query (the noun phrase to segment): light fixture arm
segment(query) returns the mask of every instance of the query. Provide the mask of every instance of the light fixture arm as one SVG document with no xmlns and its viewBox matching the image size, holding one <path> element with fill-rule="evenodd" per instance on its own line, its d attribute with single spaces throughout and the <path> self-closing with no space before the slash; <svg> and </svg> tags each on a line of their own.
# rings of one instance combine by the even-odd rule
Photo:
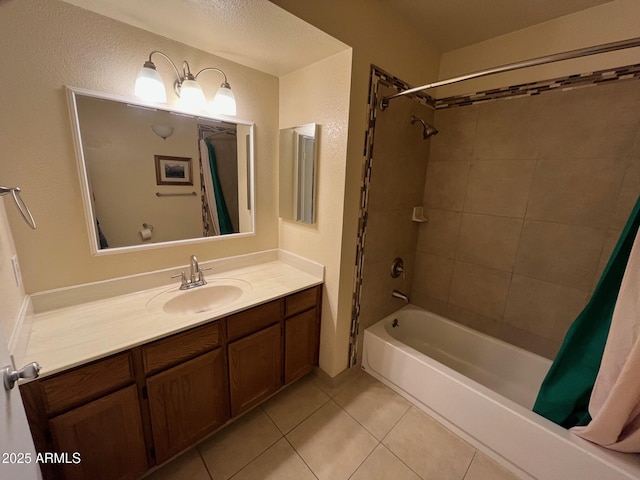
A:
<svg viewBox="0 0 640 480">
<path fill-rule="evenodd" d="M 181 79 L 180 74 L 177 67 L 173 61 L 167 55 L 160 51 L 152 51 L 149 55 L 149 61 L 145 62 L 144 67 L 153 68 L 155 71 L 155 65 L 152 60 L 152 56 L 155 54 L 158 54 L 165 58 L 172 66 L 176 75 L 177 82 L 181 83 Z"/>
<path fill-rule="evenodd" d="M 212 70 L 218 72 L 223 75 L 224 79 L 222 86 L 222 87 L 231 89 L 230 88 L 230 86 L 228 82 L 226 74 L 220 69 L 213 67 L 206 67 L 198 72 L 194 77 L 196 80 L 198 76 L 202 73 L 206 71 Z"/>
</svg>

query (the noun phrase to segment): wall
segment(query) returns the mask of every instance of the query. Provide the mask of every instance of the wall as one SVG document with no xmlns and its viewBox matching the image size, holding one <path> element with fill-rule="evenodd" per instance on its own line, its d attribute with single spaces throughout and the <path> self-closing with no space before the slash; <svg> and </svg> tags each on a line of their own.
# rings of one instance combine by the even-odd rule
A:
<svg viewBox="0 0 640 480">
<path fill-rule="evenodd" d="M 325 265 L 325 282 L 323 294 L 320 353 L 320 365 L 323 370 L 333 376 L 346 367 L 346 359 L 349 321 L 339 321 L 337 308 L 340 284 L 341 228 L 342 230 L 347 146 L 347 130 L 349 111 L 349 86 L 351 79 L 351 51 L 348 50 L 281 77 L 280 82 L 280 128 L 288 128 L 309 123 L 319 123 L 318 145 L 317 198 L 316 223 L 311 225 L 280 219 L 279 224 L 280 247 Z"/>
<path fill-rule="evenodd" d="M 438 80 L 444 79 L 510 63 L 631 38 L 640 37 L 640 3 L 636 0 L 616 0 L 604 4 L 466 47 L 444 53 L 441 58 Z M 540 66 L 464 82 L 434 91 L 437 98 L 503 86 L 514 85 L 625 65 L 640 63 L 640 47 Z M 426 80 L 416 84 L 426 84 Z"/>
<path fill-rule="evenodd" d="M 18 286 L 15 280 L 11 259 L 16 254 L 16 250 L 7 219 L 7 210 L 10 209 L 16 210 L 11 195 L 0 197 L 0 302 L 2 306 L 0 309 L 0 327 L 5 338 L 8 342 L 12 337 L 13 331 L 26 296 L 24 289 L 22 285 Z M 17 227 L 26 230 L 31 230 L 24 222 Z"/>
<path fill-rule="evenodd" d="M 278 82 L 277 78 L 55 0 L 8 0 L 0 3 L 0 31 L 4 40 L 0 45 L 0 60 L 20 74 L 6 74 L 0 96 L 3 113 L 0 117 L 1 182 L 20 186 L 38 224 L 37 231 L 24 230 L 17 212 L 8 211 L 8 215 L 23 271 L 27 293 L 186 264 L 190 254 L 196 254 L 201 261 L 278 247 L 277 194 Z M 188 59 L 193 70 L 212 65 L 224 69 L 235 93 L 238 104 L 238 117 L 256 122 L 256 235 L 241 239 L 220 239 L 213 242 L 133 253 L 94 257 L 90 256 L 64 87 L 68 85 L 125 96 L 133 96 L 134 78 L 151 51 L 158 49 L 177 60 Z M 168 85 L 173 74 L 169 64 L 159 59 L 156 66 Z M 211 96 L 219 84 L 214 76 L 204 84 L 205 92 Z M 177 98 L 168 87 L 169 103 L 174 104 Z"/>
<path fill-rule="evenodd" d="M 409 82 L 417 84 L 424 79 L 436 77 L 440 55 L 433 46 L 425 42 L 419 33 L 405 23 L 392 9 L 375 0 L 325 0 L 319 2 L 292 0 L 270 0 L 276 4 L 350 46 L 353 48 L 348 130 L 347 159 L 344 184 L 344 203 L 342 211 L 339 287 L 336 324 L 339 345 L 347 345 L 352 306 L 354 271 L 363 162 L 364 133 L 367 128 L 366 116 L 371 63 Z M 336 352 L 329 374 L 334 375 L 347 367 L 348 351 L 340 347 Z"/>
<path fill-rule="evenodd" d="M 552 358 L 571 323 L 584 306 L 596 284 L 640 191 L 640 79 L 618 81 L 567 91 L 558 90 L 529 97 L 437 110 L 433 122 L 441 132 L 431 142 L 424 197 L 429 223 L 421 225 L 412 294 L 415 303 L 490 334 Z"/>
</svg>

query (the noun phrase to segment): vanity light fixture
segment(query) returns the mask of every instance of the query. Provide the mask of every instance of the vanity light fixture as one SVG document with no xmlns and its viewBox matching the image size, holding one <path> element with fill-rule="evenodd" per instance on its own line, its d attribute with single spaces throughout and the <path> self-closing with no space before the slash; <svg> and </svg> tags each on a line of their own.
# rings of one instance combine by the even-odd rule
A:
<svg viewBox="0 0 640 480">
<path fill-rule="evenodd" d="M 151 125 L 151 128 L 154 133 L 158 136 L 165 140 L 173 134 L 174 128 L 174 127 L 166 125 L 154 124 L 155 125 Z"/>
<path fill-rule="evenodd" d="M 212 67 L 204 68 L 194 75 L 191 72 L 187 60 L 183 61 L 182 76 L 174 63 L 165 53 L 158 51 L 152 51 L 136 79 L 134 92 L 136 96 L 145 100 L 160 103 L 166 103 L 167 99 L 163 81 L 152 60 L 154 54 L 162 55 L 172 66 L 176 75 L 176 79 L 174 83 L 174 89 L 179 98 L 178 106 L 182 109 L 193 111 L 198 111 L 206 109 L 206 100 L 202 89 L 197 80 L 198 76 L 204 72 L 213 70 L 223 75 L 224 80 L 214 97 L 209 107 L 210 113 L 232 116 L 236 116 L 236 104 L 235 97 L 228 82 L 226 74 L 220 69 Z"/>
</svg>

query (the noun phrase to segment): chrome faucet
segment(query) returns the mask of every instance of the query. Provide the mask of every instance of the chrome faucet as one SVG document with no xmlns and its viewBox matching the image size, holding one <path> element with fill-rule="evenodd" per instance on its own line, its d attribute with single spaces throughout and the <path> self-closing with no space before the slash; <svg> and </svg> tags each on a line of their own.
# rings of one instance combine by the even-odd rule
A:
<svg viewBox="0 0 640 480">
<path fill-rule="evenodd" d="M 190 260 L 190 275 L 188 280 L 183 270 L 180 274 L 171 276 L 171 278 L 176 278 L 180 277 L 181 281 L 180 290 L 184 290 L 208 284 L 204 278 L 203 273 L 204 270 L 209 270 L 212 268 L 200 269 L 197 259 L 195 255 L 191 255 Z"/>
<path fill-rule="evenodd" d="M 409 302 L 409 296 L 397 290 L 393 290 L 391 295 L 392 297 L 404 300 L 407 305 Z"/>
</svg>

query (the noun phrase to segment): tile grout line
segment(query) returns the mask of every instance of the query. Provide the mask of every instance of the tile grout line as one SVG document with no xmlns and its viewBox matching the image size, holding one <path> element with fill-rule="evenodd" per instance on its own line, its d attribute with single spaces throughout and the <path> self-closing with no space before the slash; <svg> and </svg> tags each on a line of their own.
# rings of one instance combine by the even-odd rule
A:
<svg viewBox="0 0 640 480">
<path fill-rule="evenodd" d="M 465 472 L 460 480 L 465 480 L 465 479 L 476 456 L 478 452 L 478 450 L 474 448 L 474 453 Z"/>
</svg>

